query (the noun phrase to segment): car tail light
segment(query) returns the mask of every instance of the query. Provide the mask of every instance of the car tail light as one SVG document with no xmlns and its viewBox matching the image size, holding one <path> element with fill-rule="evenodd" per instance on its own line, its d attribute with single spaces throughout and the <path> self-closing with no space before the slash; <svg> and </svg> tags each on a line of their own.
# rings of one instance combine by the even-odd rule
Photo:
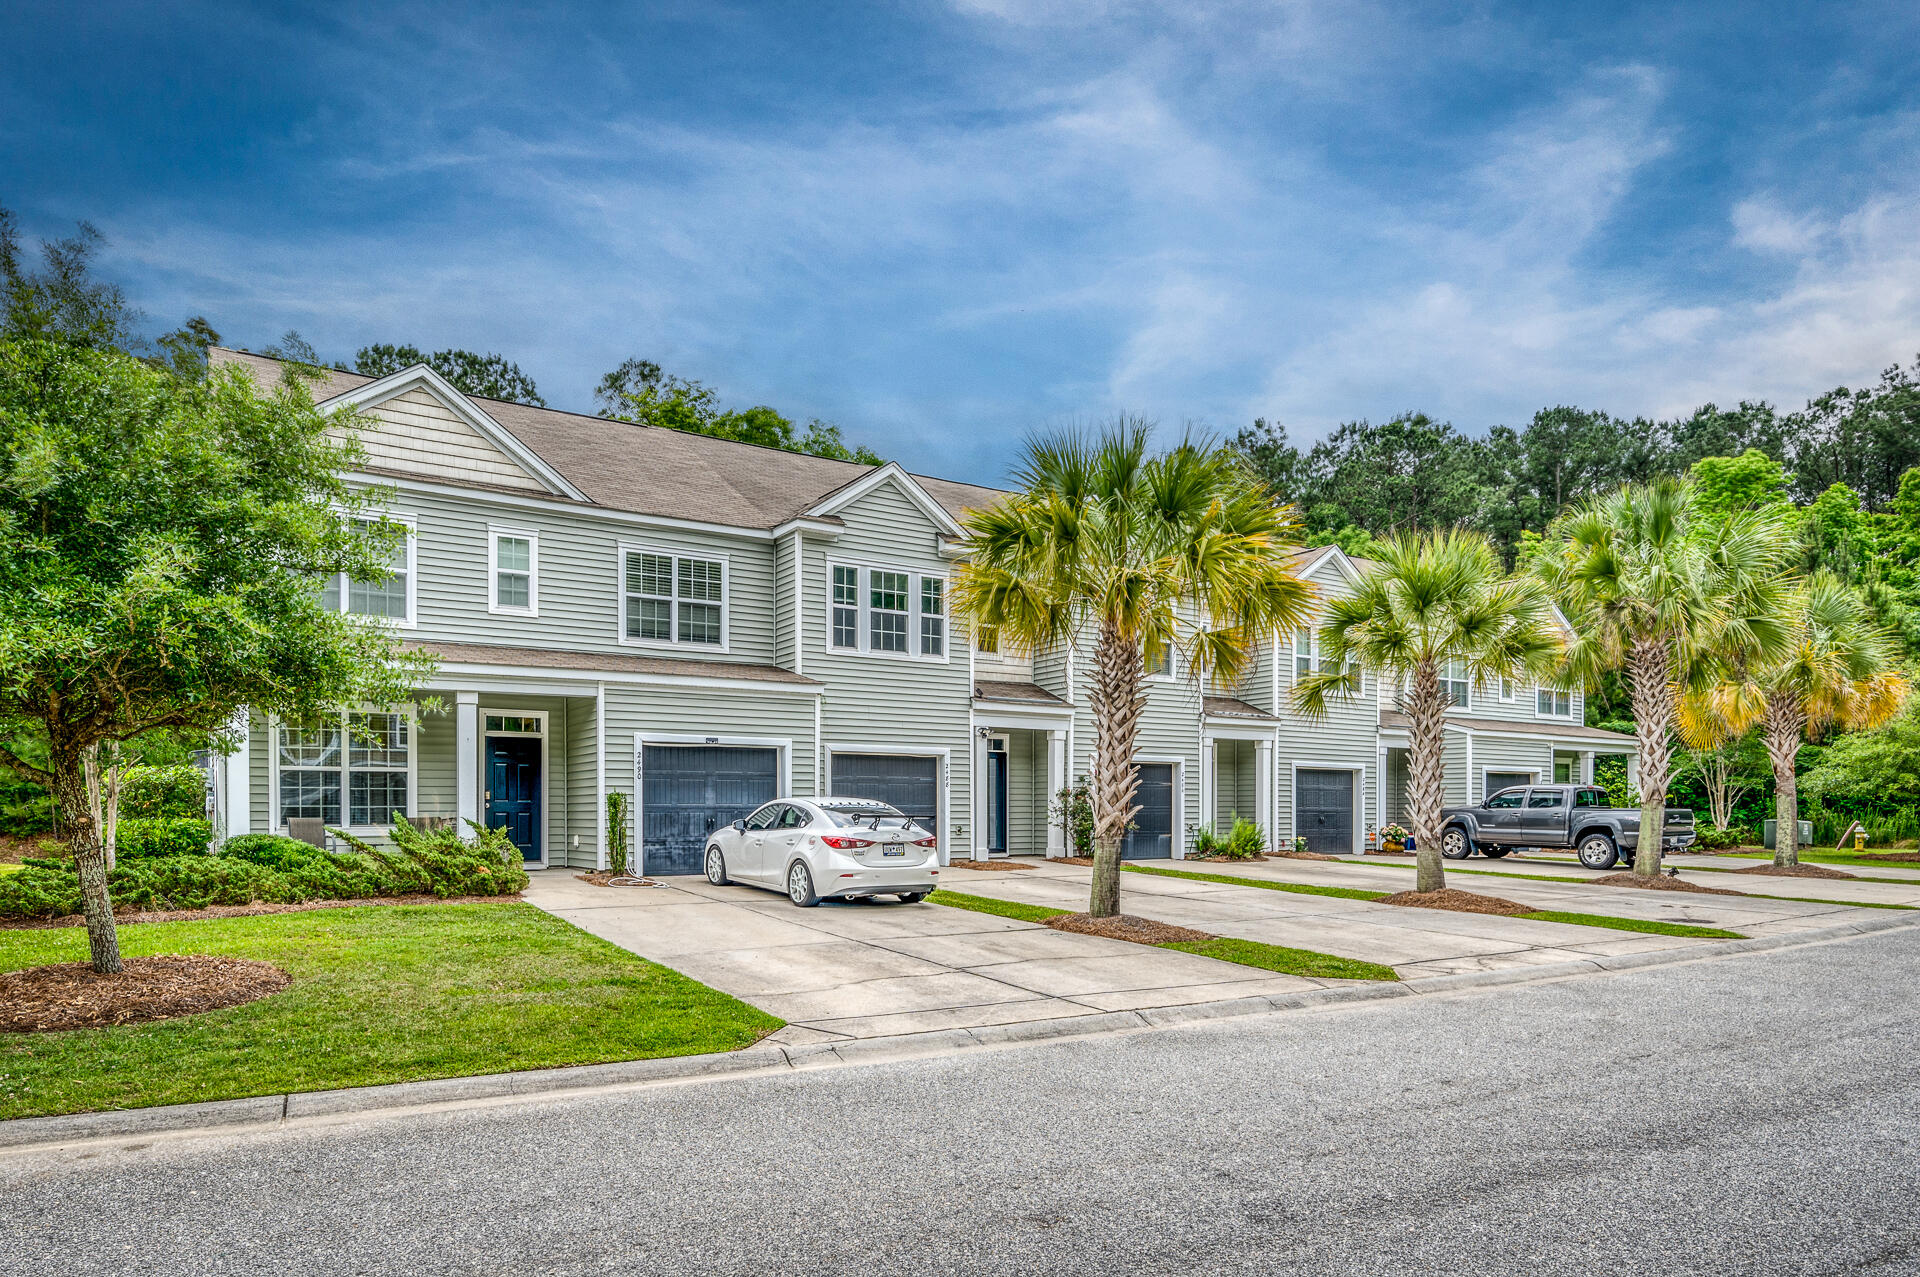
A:
<svg viewBox="0 0 1920 1277">
<path fill-rule="evenodd" d="M 915 841 L 913 845 L 925 848 L 935 848 L 938 844 L 937 836 L 930 836 Z"/>
<path fill-rule="evenodd" d="M 820 842 L 830 847 L 841 850 L 868 847 L 875 845 L 872 840 L 863 839 L 837 835 L 820 835 Z"/>
</svg>

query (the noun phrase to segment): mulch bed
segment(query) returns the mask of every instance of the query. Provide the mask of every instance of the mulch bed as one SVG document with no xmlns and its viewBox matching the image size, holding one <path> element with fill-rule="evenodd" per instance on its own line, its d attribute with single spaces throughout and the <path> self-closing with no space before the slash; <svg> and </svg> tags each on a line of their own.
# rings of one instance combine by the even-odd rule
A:
<svg viewBox="0 0 1920 1277">
<path fill-rule="evenodd" d="M 1769 863 L 1731 870 L 1732 873 L 1774 876 L 1782 876 L 1827 879 L 1855 879 L 1857 875 L 1820 865 L 1799 863 L 1789 866 L 1779 866 Z"/>
<path fill-rule="evenodd" d="M 1738 896 L 1747 894 L 1736 890 L 1710 887 L 1697 883 L 1666 875 L 1649 878 L 1632 872 L 1611 873 L 1591 880 L 1594 884 L 1641 889 Z"/>
<path fill-rule="evenodd" d="M 1215 938 L 1213 934 L 1130 915 L 1117 915 L 1098 919 L 1083 912 L 1056 916 L 1044 920 L 1043 925 L 1063 931 L 1100 936 L 1146 945 L 1180 942 L 1199 942 Z"/>
<path fill-rule="evenodd" d="M 434 904 L 457 904 L 520 900 L 520 895 L 439 897 L 429 894 L 409 894 L 399 896 L 341 900 L 322 900 L 291 904 L 263 902 L 241 906 L 211 906 L 197 910 L 141 911 L 128 908 L 115 911 L 115 921 L 121 925 L 185 921 L 353 907 Z M 0 930 L 19 929 L 45 929 L 85 926 L 84 915 L 69 915 L 51 919 L 0 919 Z"/>
<path fill-rule="evenodd" d="M 1435 909 L 1467 913 L 1503 916 L 1517 916 L 1535 912 L 1535 908 L 1508 899 L 1449 888 L 1431 892 L 1403 891 L 1385 897 L 1377 902 L 1382 904 Z"/>
<path fill-rule="evenodd" d="M 0 973 L 0 1032 L 28 1033 L 104 1027 L 162 1020 L 244 1004 L 284 989 L 292 980 L 287 972 L 271 963 L 237 958 L 194 955 L 166 955 L 125 959 L 122 974 L 96 974 L 89 963 L 65 963 Z"/>
<path fill-rule="evenodd" d="M 1030 870 L 1036 868 L 1034 864 L 1013 862 L 1009 860 L 979 860 L 964 858 L 955 858 L 948 867 L 989 872 Z"/>
<path fill-rule="evenodd" d="M 1050 863 L 1074 865 L 1084 867 L 1092 867 L 1095 863 L 1093 858 L 1089 856 L 1070 856 L 1053 859 Z"/>
<path fill-rule="evenodd" d="M 1295 851 L 1278 851 L 1264 854 L 1261 858 L 1283 858 L 1287 859 L 1338 862 L 1342 857 L 1319 853 Z"/>
</svg>

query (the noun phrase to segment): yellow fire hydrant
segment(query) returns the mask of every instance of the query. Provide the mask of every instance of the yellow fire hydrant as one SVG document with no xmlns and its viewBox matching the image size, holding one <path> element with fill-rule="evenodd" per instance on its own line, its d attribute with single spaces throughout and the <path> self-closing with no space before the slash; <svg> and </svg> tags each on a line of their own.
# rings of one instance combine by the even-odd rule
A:
<svg viewBox="0 0 1920 1277">
<path fill-rule="evenodd" d="M 1854 833 L 1853 843 L 1855 851 L 1864 851 L 1866 847 L 1866 836 L 1863 828 L 1856 826 Z"/>
</svg>

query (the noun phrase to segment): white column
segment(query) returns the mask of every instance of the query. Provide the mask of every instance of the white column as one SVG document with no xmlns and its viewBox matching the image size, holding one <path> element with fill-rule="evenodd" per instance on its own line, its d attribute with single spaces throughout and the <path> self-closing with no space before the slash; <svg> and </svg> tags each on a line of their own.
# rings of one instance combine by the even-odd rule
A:
<svg viewBox="0 0 1920 1277">
<path fill-rule="evenodd" d="M 462 837 L 471 837 L 471 832 L 464 822 L 483 823 L 480 796 L 480 730 L 477 692 L 459 691 L 455 693 L 456 713 L 456 810 Z"/>
<path fill-rule="evenodd" d="M 1067 737 L 1064 730 L 1050 729 L 1046 732 L 1046 799 L 1049 811 L 1055 798 L 1067 785 L 1066 768 Z M 1045 854 L 1050 858 L 1068 855 L 1065 830 L 1059 823 L 1049 819 Z"/>
<path fill-rule="evenodd" d="M 1389 749 L 1385 744 L 1377 748 L 1376 759 L 1376 818 L 1374 822 L 1376 831 L 1387 823 L 1387 802 L 1389 779 L 1388 765 Z"/>
<path fill-rule="evenodd" d="M 1216 796 L 1214 791 L 1216 763 L 1215 755 L 1216 743 L 1203 735 L 1200 742 L 1198 765 L 1199 781 L 1199 810 L 1198 825 L 1211 830 L 1215 823 L 1214 809 Z M 1177 842 L 1184 832 L 1176 830 L 1175 834 Z"/>
<path fill-rule="evenodd" d="M 236 718 L 238 746 L 222 759 L 225 837 L 229 838 L 251 833 L 251 716 L 243 710 Z"/>
<path fill-rule="evenodd" d="M 987 763 L 987 737 L 976 727 L 972 743 L 974 813 L 975 817 L 971 838 L 970 859 L 985 860 L 990 858 L 988 843 L 990 835 L 991 779 Z"/>
<path fill-rule="evenodd" d="M 1631 789 L 1639 790 L 1639 770 L 1637 753 L 1627 756 L 1626 770 L 1628 784 Z"/>
<path fill-rule="evenodd" d="M 1592 784 L 1594 777 L 1594 766 L 1595 756 L 1594 751 L 1582 751 L 1579 756 L 1580 764 L 1579 783 L 1586 784 Z"/>
<path fill-rule="evenodd" d="M 1260 825 L 1269 847 L 1273 847 L 1275 830 L 1273 795 L 1274 791 L 1273 744 L 1270 740 L 1255 741 L 1256 792 L 1256 819 Z"/>
</svg>

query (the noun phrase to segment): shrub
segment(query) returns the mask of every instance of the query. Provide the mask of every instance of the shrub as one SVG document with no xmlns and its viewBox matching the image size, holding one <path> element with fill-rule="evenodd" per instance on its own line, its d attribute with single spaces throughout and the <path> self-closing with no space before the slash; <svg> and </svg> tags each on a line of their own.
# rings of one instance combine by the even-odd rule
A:
<svg viewBox="0 0 1920 1277">
<path fill-rule="evenodd" d="M 1236 818 L 1222 848 L 1223 854 L 1232 859 L 1254 859 L 1266 851 L 1266 841 L 1264 835 L 1257 824 L 1244 818 Z"/>
<path fill-rule="evenodd" d="M 305 842 L 282 835 L 270 834 L 247 834 L 230 838 L 220 846 L 218 854 L 224 857 L 244 860 L 283 872 L 316 857 L 325 857 L 328 853 Z"/>
<path fill-rule="evenodd" d="M 1698 824 L 1696 828 L 1696 840 L 1699 847 L 1708 850 L 1727 850 L 1741 845 L 1737 832 L 1734 828 L 1723 828 L 1710 824 Z"/>
<path fill-rule="evenodd" d="M 131 906 L 157 910 L 190 910 L 216 905 L 243 905 L 256 902 L 295 903 L 307 898 L 273 870 L 243 860 L 201 855 L 178 855 L 135 859 L 119 865 L 109 877 L 110 893 L 116 907 Z"/>
<path fill-rule="evenodd" d="M 207 820 L 194 818 L 159 818 L 155 819 L 123 819 L 118 822 L 115 840 L 116 860 L 177 856 L 203 856 L 208 854 L 212 838 L 212 827 Z"/>
<path fill-rule="evenodd" d="M 1093 851 L 1094 818 L 1089 788 L 1084 778 L 1078 784 L 1059 790 L 1050 806 L 1050 816 L 1053 823 L 1061 825 L 1067 831 L 1070 854 L 1076 856 L 1091 856 Z"/>
<path fill-rule="evenodd" d="M 1224 847 L 1223 842 L 1210 827 L 1203 826 L 1195 829 L 1189 854 L 1199 858 L 1210 858 L 1222 854 Z"/>
<path fill-rule="evenodd" d="M 614 875 L 625 875 L 628 871 L 628 838 L 627 833 L 628 795 L 621 790 L 610 790 L 606 795 L 607 819 L 606 825 L 609 842 L 608 867 Z"/>
<path fill-rule="evenodd" d="M 206 813 L 206 780 L 203 771 L 191 765 L 128 768 L 121 783 L 120 817 L 156 819 L 175 818 L 203 818 Z"/>
<path fill-rule="evenodd" d="M 77 876 L 61 861 L 36 860 L 28 862 L 18 871 L 0 876 L 0 917 L 55 917 L 78 913 L 82 908 L 81 894 Z"/>
</svg>

